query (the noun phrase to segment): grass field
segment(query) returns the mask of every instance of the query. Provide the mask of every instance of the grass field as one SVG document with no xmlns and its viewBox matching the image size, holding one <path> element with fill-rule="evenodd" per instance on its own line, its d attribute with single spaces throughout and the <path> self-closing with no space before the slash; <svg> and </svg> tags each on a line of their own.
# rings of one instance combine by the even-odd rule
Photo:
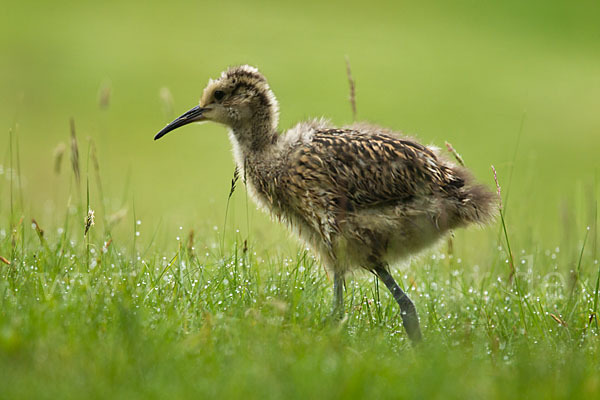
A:
<svg viewBox="0 0 600 400">
<path fill-rule="evenodd" d="M 598 219 L 600 122 L 600 8 L 596 1 L 568 2 L 471 1 L 410 3 L 305 1 L 294 5 L 269 2 L 16 2 L 8 0 L 0 19 L 0 252 L 0 398 L 459 398 L 595 398 L 600 396 L 600 363 Z M 442 147 L 451 141 L 480 181 L 495 187 L 490 165 L 495 165 L 503 196 L 505 231 L 500 221 L 486 228 L 456 231 L 450 248 L 446 242 L 395 270 L 395 276 L 417 305 L 425 340 L 416 350 L 409 345 L 394 300 L 367 273 L 348 277 L 346 297 L 347 320 L 339 327 L 326 322 L 332 299 L 331 280 L 313 257 L 279 225 L 255 209 L 240 181 L 230 197 L 233 163 L 224 127 L 213 125 L 189 126 L 156 143 L 151 137 L 169 121 L 196 104 L 206 81 L 231 64 L 250 63 L 264 72 L 280 102 L 282 130 L 305 118 L 326 116 L 339 125 L 352 122 L 344 57 L 349 56 L 357 86 L 358 117 L 400 130 Z M 87 209 L 95 211 L 95 223 L 84 236 Z M 73 161 L 72 119 L 79 161 Z"/>
</svg>

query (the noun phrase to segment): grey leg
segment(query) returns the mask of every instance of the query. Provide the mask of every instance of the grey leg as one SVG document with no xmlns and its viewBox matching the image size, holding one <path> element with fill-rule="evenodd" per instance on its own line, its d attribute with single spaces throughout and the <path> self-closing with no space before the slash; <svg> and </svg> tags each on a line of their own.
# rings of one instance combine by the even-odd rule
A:
<svg viewBox="0 0 600 400">
<path fill-rule="evenodd" d="M 415 344 L 421 341 L 422 339 L 418 317 L 415 306 L 410 299 L 398 285 L 385 266 L 379 264 L 373 271 L 389 290 L 400 307 L 403 325 L 409 337 Z"/>
<path fill-rule="evenodd" d="M 343 295 L 344 287 L 344 282 L 343 275 L 338 272 L 334 272 L 334 297 L 332 313 L 332 317 L 337 320 L 343 319 L 344 313 L 344 299 Z"/>
</svg>

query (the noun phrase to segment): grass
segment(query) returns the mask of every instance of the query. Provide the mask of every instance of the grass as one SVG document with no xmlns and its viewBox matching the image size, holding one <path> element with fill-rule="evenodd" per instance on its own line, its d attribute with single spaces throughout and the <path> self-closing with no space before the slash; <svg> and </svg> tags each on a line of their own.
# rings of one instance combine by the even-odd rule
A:
<svg viewBox="0 0 600 400">
<path fill-rule="evenodd" d="M 2 313 L 0 337 L 3 394 L 8 398 L 99 397 L 204 397 L 301 398 L 317 394 L 323 398 L 382 396 L 386 397 L 453 398 L 478 397 L 568 398 L 596 396 L 600 390 L 598 377 L 599 331 L 592 317 L 597 311 L 592 282 L 597 281 L 598 271 L 589 269 L 570 282 L 558 271 L 541 274 L 521 258 L 514 280 L 508 279 L 507 252 L 502 248 L 493 251 L 488 272 L 482 274 L 462 261 L 436 253 L 411 265 L 401 279 L 418 306 L 426 340 L 417 350 L 410 347 L 402 328 L 395 303 L 385 290 L 379 293 L 373 279 L 361 276 L 349 281 L 346 302 L 349 318 L 340 328 L 324 323 L 331 301 L 330 283 L 310 255 L 303 250 L 287 259 L 263 258 L 234 241 L 224 254 L 180 241 L 175 254 L 157 252 L 132 260 L 126 247 L 95 241 L 88 252 L 85 241 L 68 239 L 81 236 L 83 224 L 72 224 L 60 234 L 45 234 L 43 243 L 23 228 L 18 235 L 27 234 L 26 249 L 12 248 L 19 256 L 2 267 L 0 290 Z M 550 263 L 562 253 L 534 253 L 539 264 Z M 11 235 L 3 235 L 0 252 L 11 254 Z"/>
<path fill-rule="evenodd" d="M 198 234 L 180 228 L 170 244 L 141 246 L 138 239 L 143 227 L 134 210 L 131 237 L 116 239 L 107 223 L 91 224 L 89 160 L 85 198 L 64 212 L 64 222 L 46 231 L 35 219 L 29 224 L 16 204 L 7 215 L 11 228 L 0 230 L 0 305 L 0 362 L 3 372 L 0 383 L 6 398 L 105 397 L 130 398 L 177 397 L 320 398 L 406 397 L 411 398 L 594 398 L 600 391 L 598 360 L 600 353 L 597 318 L 600 268 L 588 244 L 590 228 L 586 229 L 577 247 L 548 249 L 533 245 L 513 255 L 504 213 L 500 215 L 502 235 L 479 250 L 484 265 L 472 265 L 469 259 L 478 259 L 464 247 L 436 250 L 414 261 L 399 274 L 400 282 L 417 304 L 426 341 L 416 349 L 411 347 L 401 325 L 397 306 L 386 290 L 381 290 L 372 277 L 361 274 L 349 278 L 346 294 L 347 320 L 339 326 L 326 323 L 331 302 L 331 283 L 311 254 L 301 248 L 284 257 L 256 251 L 254 240 L 228 229 Z M 239 177 L 235 173 L 227 199 L 244 194 L 234 190 Z M 77 183 L 80 163 L 72 162 L 72 177 L 63 177 Z M 19 198 L 17 174 L 10 197 Z M 18 160 L 16 145 L 9 158 Z"/>
<path fill-rule="evenodd" d="M 307 1 L 299 5 L 259 2 L 196 3 L 148 1 L 145 8 L 134 2 L 72 4 L 68 1 L 30 5 L 10 1 L 0 19 L 0 72 L 11 79 L 0 80 L 0 161 L 0 395 L 4 398 L 315 398 L 597 398 L 600 392 L 598 193 L 599 102 L 598 4 L 584 1 L 577 9 L 559 1 L 478 3 L 467 1 L 408 4 L 345 2 L 341 4 Z M 254 209 L 245 192 L 243 178 L 235 175 L 224 129 L 214 126 L 191 127 L 157 144 L 151 138 L 160 127 L 196 102 L 203 84 L 227 65 L 249 62 L 264 70 L 281 103 L 282 129 L 309 116 L 326 115 L 338 124 L 365 119 L 415 134 L 426 143 L 450 142 L 481 181 L 493 187 L 492 163 L 503 188 L 503 211 L 495 226 L 457 231 L 451 240 L 398 268 L 394 275 L 418 306 L 425 342 L 413 349 L 403 330 L 395 301 L 366 273 L 348 277 L 346 296 L 347 319 L 340 327 L 326 323 L 332 301 L 332 283 L 317 261 L 279 226 Z M 94 210 L 95 224 L 86 218 Z"/>
</svg>

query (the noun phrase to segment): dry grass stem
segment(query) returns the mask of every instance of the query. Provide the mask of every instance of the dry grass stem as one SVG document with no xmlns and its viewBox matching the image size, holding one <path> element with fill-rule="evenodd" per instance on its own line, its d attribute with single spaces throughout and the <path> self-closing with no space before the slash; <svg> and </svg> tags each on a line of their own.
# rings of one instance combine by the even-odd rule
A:
<svg viewBox="0 0 600 400">
<path fill-rule="evenodd" d="M 448 151 L 454 156 L 457 161 L 461 166 L 465 166 L 465 164 L 463 159 L 460 155 L 449 142 L 446 141 L 445 144 Z"/>
<path fill-rule="evenodd" d="M 54 151 L 54 171 L 56 175 L 59 175 L 61 170 L 62 162 L 63 157 L 66 149 L 66 147 L 64 143 L 59 143 L 56 147 Z"/>
<path fill-rule="evenodd" d="M 105 81 L 101 86 L 98 93 L 98 103 L 100 108 L 102 109 L 106 109 L 109 107 L 111 95 L 112 90 L 110 81 Z"/>
<path fill-rule="evenodd" d="M 44 231 L 39 225 L 37 221 L 33 218 L 32 219 L 32 226 L 36 232 L 39 238 L 42 243 L 44 242 Z"/>
<path fill-rule="evenodd" d="M 105 242 L 102 248 L 102 253 L 106 253 L 108 250 L 108 249 L 112 242 L 112 239 L 110 239 L 106 242 Z"/>
<path fill-rule="evenodd" d="M 11 262 L 9 260 L 2 256 L 0 256 L 0 262 L 1 262 L 7 265 L 11 265 Z"/>
<path fill-rule="evenodd" d="M 190 229 L 188 236 L 187 244 L 187 248 L 188 254 L 192 254 L 192 252 L 194 248 L 194 234 L 195 234 L 193 229 Z"/>
<path fill-rule="evenodd" d="M 492 165 L 491 167 L 493 172 L 494 180 L 496 185 L 497 191 L 497 195 L 499 203 L 499 208 L 501 212 L 503 208 L 502 202 L 501 191 L 501 189 L 497 176 L 497 173 L 495 167 Z"/>
<path fill-rule="evenodd" d="M 11 245 L 13 249 L 13 251 L 16 247 L 19 234 L 20 228 L 24 220 L 24 216 L 21 216 L 17 224 L 12 227 L 11 232 Z"/>
<path fill-rule="evenodd" d="M 93 166 L 98 178 L 99 178 L 99 172 L 100 174 L 99 168 L 99 164 L 97 156 L 97 152 L 94 140 L 90 138 L 90 142 L 91 150 L 90 150 Z"/>
<path fill-rule="evenodd" d="M 73 171 L 78 185 L 80 184 L 80 173 L 79 156 L 78 145 L 76 136 L 75 123 L 73 118 L 70 119 L 71 137 L 71 158 Z"/>
<path fill-rule="evenodd" d="M 548 314 L 558 323 L 562 326 L 566 327 L 568 326 L 567 324 L 563 319 L 556 315 L 552 313 Z"/>
<path fill-rule="evenodd" d="M 352 110 L 353 120 L 356 120 L 357 110 L 356 103 L 355 86 L 355 82 L 353 78 L 351 68 L 350 61 L 348 56 L 345 57 L 346 65 L 346 70 L 349 83 L 349 87 L 350 93 L 349 98 L 351 105 Z"/>
<path fill-rule="evenodd" d="M 90 154 L 94 171 L 96 178 L 96 182 L 98 187 L 98 191 L 101 199 L 105 199 L 104 198 L 102 183 L 99 166 L 99 162 L 97 154 L 97 149 L 94 140 L 90 138 Z M 102 214 L 105 214 L 104 205 L 102 201 Z"/>
<path fill-rule="evenodd" d="M 446 141 L 445 144 L 447 149 L 455 158 L 460 165 L 464 167 L 465 165 L 464 161 L 460 155 L 454 148 L 451 143 L 450 143 Z M 454 252 L 453 239 L 453 235 L 449 235 L 447 242 L 448 254 L 453 256 Z"/>
<path fill-rule="evenodd" d="M 504 235 L 506 243 L 509 259 L 508 258 L 510 269 L 509 279 L 511 282 L 516 272 L 513 254 L 511 248 L 507 230 L 505 221 L 504 216 L 502 204 L 501 189 L 498 179 L 497 174 L 495 167 L 492 164 L 491 166 L 493 173 L 495 184 L 496 184 L 499 209 L 499 213 L 500 215 L 502 228 Z"/>
</svg>

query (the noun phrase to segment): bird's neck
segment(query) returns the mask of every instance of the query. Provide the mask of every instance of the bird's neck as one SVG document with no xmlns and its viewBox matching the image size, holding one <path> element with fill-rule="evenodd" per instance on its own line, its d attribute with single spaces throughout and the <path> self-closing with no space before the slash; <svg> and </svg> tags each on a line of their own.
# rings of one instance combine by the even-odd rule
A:
<svg viewBox="0 0 600 400">
<path fill-rule="evenodd" d="M 258 120 L 248 124 L 240 125 L 231 127 L 230 138 L 234 145 L 235 146 L 239 146 L 239 149 L 246 157 L 254 153 L 259 153 L 269 149 L 277 142 L 278 134 L 276 129 L 270 121 L 262 121 Z"/>
<path fill-rule="evenodd" d="M 279 136 L 278 132 L 270 126 L 263 124 L 258 125 L 251 125 L 230 127 L 229 133 L 229 137 L 233 147 L 233 153 L 236 164 L 240 170 L 240 173 L 244 171 L 248 162 L 253 163 L 254 160 L 263 158 L 263 155 L 275 147 Z"/>
</svg>

